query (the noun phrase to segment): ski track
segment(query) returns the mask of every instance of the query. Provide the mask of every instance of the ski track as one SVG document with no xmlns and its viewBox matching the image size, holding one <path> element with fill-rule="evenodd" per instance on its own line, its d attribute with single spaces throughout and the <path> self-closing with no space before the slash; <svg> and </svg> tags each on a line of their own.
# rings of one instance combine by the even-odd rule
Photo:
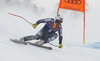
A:
<svg viewBox="0 0 100 61">
<path fill-rule="evenodd" d="M 24 61 L 22 60 L 26 61 L 28 60 L 32 61 L 30 60 L 43 61 L 48 61 L 46 60 L 51 61 L 67 61 L 65 60 L 71 61 L 75 60 L 76 61 L 81 61 L 79 60 L 83 61 L 85 60 L 88 61 L 99 61 L 100 58 L 99 57 L 100 54 L 99 53 L 100 50 L 93 49 L 91 48 L 86 47 L 88 46 L 81 45 L 67 44 L 65 45 L 67 46 L 62 49 L 57 48 L 53 47 L 53 50 L 50 50 L 41 48 L 34 46 L 28 44 L 28 45 L 17 44 L 13 42 L 9 41 L 11 40 L 7 41 L 6 39 L 7 42 L 5 43 L 6 42 L 1 42 L 0 47 L 0 54 L 1 54 L 0 56 L 4 58 L 0 58 L 1 61 L 7 61 L 7 60 L 14 61 L 12 60 L 19 61 Z M 8 41 L 10 43 L 7 43 Z M 5 58 L 6 56 L 6 59 Z"/>
</svg>

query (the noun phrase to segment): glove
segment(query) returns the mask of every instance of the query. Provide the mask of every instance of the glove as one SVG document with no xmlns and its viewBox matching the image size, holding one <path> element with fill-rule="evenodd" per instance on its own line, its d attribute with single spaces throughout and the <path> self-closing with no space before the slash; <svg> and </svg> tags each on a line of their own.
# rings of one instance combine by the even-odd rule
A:
<svg viewBox="0 0 100 61">
<path fill-rule="evenodd" d="M 64 46 L 61 44 L 59 44 L 59 48 L 62 48 Z"/>
<path fill-rule="evenodd" d="M 34 24 L 32 25 L 34 29 L 35 28 L 37 27 L 37 24 Z"/>
</svg>

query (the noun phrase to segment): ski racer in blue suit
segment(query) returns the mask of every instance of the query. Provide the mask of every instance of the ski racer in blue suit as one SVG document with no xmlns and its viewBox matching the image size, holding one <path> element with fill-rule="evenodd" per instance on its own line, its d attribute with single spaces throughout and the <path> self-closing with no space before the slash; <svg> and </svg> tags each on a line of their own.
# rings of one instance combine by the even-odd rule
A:
<svg viewBox="0 0 100 61">
<path fill-rule="evenodd" d="M 20 41 L 26 41 L 24 42 L 31 40 L 40 40 L 38 39 L 42 40 L 38 42 L 35 44 L 42 45 L 48 43 L 54 40 L 58 37 L 58 36 L 59 33 L 59 48 L 62 48 L 63 47 L 62 42 L 62 37 L 63 39 L 62 32 L 62 27 L 61 23 L 63 22 L 63 18 L 59 13 L 55 18 L 54 20 L 54 18 L 50 18 L 42 19 L 38 20 L 35 24 L 32 25 L 35 29 L 37 26 L 38 25 L 41 23 L 45 23 L 45 26 L 35 35 L 26 36 L 22 38 L 20 38 Z M 58 31 L 58 34 L 56 32 Z"/>
</svg>

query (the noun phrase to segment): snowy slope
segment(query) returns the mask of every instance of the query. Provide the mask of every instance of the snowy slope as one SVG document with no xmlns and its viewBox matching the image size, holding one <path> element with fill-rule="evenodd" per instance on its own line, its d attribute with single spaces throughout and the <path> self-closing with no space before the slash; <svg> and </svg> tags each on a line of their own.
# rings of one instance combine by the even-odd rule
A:
<svg viewBox="0 0 100 61">
<path fill-rule="evenodd" d="M 100 5 L 98 0 L 93 1 L 89 0 L 85 2 L 87 3 L 86 6 L 86 42 L 84 46 L 82 42 L 83 34 L 83 13 L 79 12 L 72 11 L 66 10 L 62 10 L 61 8 L 60 12 L 63 16 L 64 18 L 64 22 L 62 23 L 63 27 L 63 46 L 65 46 L 61 49 L 52 46 L 48 44 L 45 46 L 50 46 L 54 49 L 52 50 L 50 50 L 44 49 L 29 45 L 30 44 L 26 45 L 16 44 L 10 41 L 9 39 L 12 38 L 19 38 L 25 36 L 31 35 L 35 35 L 44 25 L 45 24 L 41 24 L 35 29 L 33 29 L 31 25 L 25 22 L 23 19 L 9 15 L 8 12 L 9 12 L 22 16 L 26 19 L 32 23 L 34 23 L 38 20 L 44 18 L 50 17 L 54 17 L 56 14 L 58 6 L 59 0 L 0 0 L 0 61 L 100 61 L 100 36 L 99 38 L 100 32 L 100 26 L 99 22 L 100 18 L 99 17 Z M 51 43 L 58 45 L 58 39 L 56 39 L 56 40 Z M 30 42 L 34 42 L 37 40 L 33 40 Z"/>
</svg>

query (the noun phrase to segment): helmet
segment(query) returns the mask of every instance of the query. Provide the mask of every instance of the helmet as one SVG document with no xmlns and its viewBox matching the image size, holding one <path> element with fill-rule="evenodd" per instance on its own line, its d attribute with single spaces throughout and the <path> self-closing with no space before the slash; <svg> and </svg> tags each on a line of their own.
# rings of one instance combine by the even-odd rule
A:
<svg viewBox="0 0 100 61">
<path fill-rule="evenodd" d="M 58 13 L 56 17 L 55 15 L 55 21 L 57 21 L 58 20 L 63 22 L 63 16 L 62 16 L 59 14 Z"/>
</svg>

